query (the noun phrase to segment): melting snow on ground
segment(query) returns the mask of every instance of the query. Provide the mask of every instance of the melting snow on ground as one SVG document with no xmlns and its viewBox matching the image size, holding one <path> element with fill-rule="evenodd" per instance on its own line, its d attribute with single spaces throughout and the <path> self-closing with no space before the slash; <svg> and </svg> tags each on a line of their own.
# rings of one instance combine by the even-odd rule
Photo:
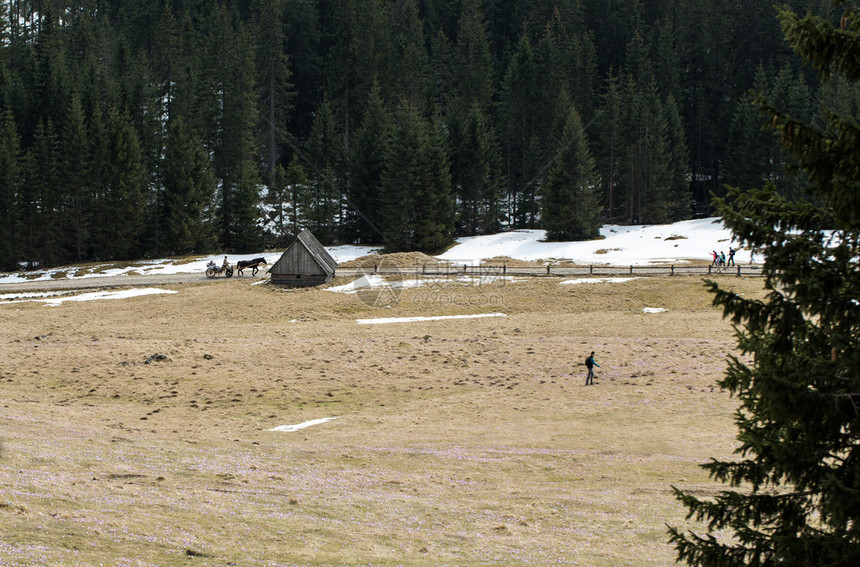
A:
<svg viewBox="0 0 860 567">
<path fill-rule="evenodd" d="M 532 261 L 565 259 L 584 265 L 612 265 L 616 266 L 645 265 L 652 263 L 679 263 L 691 259 L 710 259 L 711 250 L 728 253 L 729 246 L 738 247 L 730 230 L 724 227 L 718 217 L 677 222 L 669 225 L 639 225 L 635 226 L 605 225 L 600 230 L 600 239 L 587 241 L 565 242 L 545 242 L 546 232 L 542 230 L 521 230 L 491 235 L 459 238 L 456 245 L 437 258 L 461 264 L 477 264 L 486 259 L 502 256 L 522 260 Z M 739 250 L 735 256 L 736 263 L 748 263 L 750 259 L 749 251 Z"/>
<path fill-rule="evenodd" d="M 292 425 L 282 425 L 268 430 L 268 431 L 287 432 L 293 432 L 312 426 L 321 424 L 338 418 L 336 417 L 327 417 Z"/>
<path fill-rule="evenodd" d="M 632 277 L 630 278 L 582 278 L 570 280 L 566 280 L 559 283 L 562 285 L 571 285 L 589 283 L 621 283 L 630 281 L 639 278 Z"/>
<path fill-rule="evenodd" d="M 64 292 L 24 292 L 20 293 L 0 294 L 0 301 L 28 300 L 38 298 L 50 297 L 62 294 Z"/>
<path fill-rule="evenodd" d="M 58 306 L 67 301 L 82 302 L 82 301 L 103 300 L 124 299 L 132 297 L 160 294 L 170 294 L 179 293 L 176 291 L 154 288 L 137 288 L 128 290 L 112 291 L 101 291 L 85 293 L 77 295 L 69 295 L 57 296 L 57 294 L 7 294 L 0 296 L 0 300 L 15 297 L 20 297 L 23 299 L 16 299 L 7 303 L 17 303 L 35 301 L 42 302 L 49 306 Z"/>
<path fill-rule="evenodd" d="M 418 322 L 457 319 L 483 318 L 498 317 L 506 317 L 505 313 L 488 313 L 486 314 L 464 315 L 442 316 L 414 317 L 383 318 L 365 319 L 356 319 L 357 324 L 385 324 L 389 323 Z"/>
<path fill-rule="evenodd" d="M 643 314 L 644 313 L 652 314 L 657 313 L 662 313 L 667 311 L 667 309 L 663 308 L 658 308 L 646 307 L 642 309 Z"/>
</svg>

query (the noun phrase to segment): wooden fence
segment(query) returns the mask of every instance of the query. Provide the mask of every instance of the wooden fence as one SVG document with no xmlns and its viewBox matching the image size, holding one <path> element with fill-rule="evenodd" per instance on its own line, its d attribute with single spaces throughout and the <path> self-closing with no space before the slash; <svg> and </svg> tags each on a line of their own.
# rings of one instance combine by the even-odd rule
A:
<svg viewBox="0 0 860 567">
<path fill-rule="evenodd" d="M 671 265 L 667 266 L 589 266 L 566 267 L 550 266 L 542 267 L 528 266 L 428 264 L 398 267 L 383 264 L 370 267 L 353 268 L 337 267 L 336 276 L 357 276 L 373 274 L 387 275 L 402 274 L 409 275 L 494 277 L 507 276 L 548 276 L 553 277 L 588 276 L 718 276 L 757 277 L 762 276 L 762 266 L 756 265 L 717 267 L 712 265 L 708 266 Z"/>
</svg>

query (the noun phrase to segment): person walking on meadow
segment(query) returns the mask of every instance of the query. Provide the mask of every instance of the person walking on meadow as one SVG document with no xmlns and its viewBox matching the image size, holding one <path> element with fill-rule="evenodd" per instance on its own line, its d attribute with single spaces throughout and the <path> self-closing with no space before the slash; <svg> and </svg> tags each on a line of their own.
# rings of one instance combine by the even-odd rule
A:
<svg viewBox="0 0 860 567">
<path fill-rule="evenodd" d="M 585 363 L 588 372 L 585 385 L 593 384 L 594 373 L 593 372 L 593 367 L 600 367 L 594 359 L 594 354 L 593 350 L 590 355 L 586 358 Z"/>
</svg>

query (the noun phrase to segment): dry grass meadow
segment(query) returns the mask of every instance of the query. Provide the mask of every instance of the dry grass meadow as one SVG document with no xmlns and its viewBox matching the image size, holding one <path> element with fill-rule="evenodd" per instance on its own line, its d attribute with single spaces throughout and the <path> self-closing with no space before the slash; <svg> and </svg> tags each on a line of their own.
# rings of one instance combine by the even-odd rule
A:
<svg viewBox="0 0 860 567">
<path fill-rule="evenodd" d="M 734 400 L 715 386 L 734 347 L 733 333 L 698 278 L 641 278 L 626 283 L 561 285 L 558 279 L 536 278 L 477 286 L 453 282 L 405 290 L 392 307 L 370 306 L 359 297 L 316 289 L 286 290 L 238 278 L 165 286 L 179 293 L 108 301 L 68 302 L 53 308 L 36 302 L 0 304 L 0 565 L 520 565 L 653 566 L 674 564 L 675 550 L 667 544 L 666 525 L 684 525 L 684 510 L 671 496 L 672 484 L 707 495 L 720 489 L 697 466 L 711 457 L 729 457 L 735 445 Z M 507 317 L 367 325 L 356 324 L 359 318 L 468 314 L 502 312 Z M 749 295 L 761 294 L 761 281 L 726 277 L 722 282 Z M 596 350 L 597 384 L 585 388 L 583 358 Z M 268 431 L 274 427 L 332 417 L 337 419 L 293 432 Z M 643 307 L 665 307 L 666 313 L 643 313 Z"/>
</svg>

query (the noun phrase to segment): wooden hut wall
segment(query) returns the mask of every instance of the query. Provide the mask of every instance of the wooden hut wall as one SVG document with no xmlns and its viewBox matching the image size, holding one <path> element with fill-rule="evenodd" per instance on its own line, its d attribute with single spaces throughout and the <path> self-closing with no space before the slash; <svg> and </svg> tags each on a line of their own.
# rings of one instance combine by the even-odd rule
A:
<svg viewBox="0 0 860 567">
<path fill-rule="evenodd" d="M 271 282 L 274 284 L 283 285 L 289 287 L 306 287 L 322 285 L 328 282 L 332 277 L 323 275 L 315 276 L 311 276 L 281 275 L 271 274 Z"/>
<path fill-rule="evenodd" d="M 309 230 L 305 229 L 298 235 L 298 241 L 302 243 L 307 251 L 312 255 L 317 263 L 325 273 L 333 275 L 337 267 L 337 263 L 328 252 L 325 248 L 312 234 Z"/>
<path fill-rule="evenodd" d="M 308 230 L 304 230 L 290 245 L 281 257 L 272 267 L 269 271 L 272 282 L 293 287 L 299 287 L 320 285 L 328 282 L 335 274 L 337 263 L 313 235 Z"/>
<path fill-rule="evenodd" d="M 324 270 L 306 248 L 297 241 L 293 243 L 271 269 L 271 273 L 275 275 L 296 276 L 327 275 L 326 271 Z"/>
</svg>

